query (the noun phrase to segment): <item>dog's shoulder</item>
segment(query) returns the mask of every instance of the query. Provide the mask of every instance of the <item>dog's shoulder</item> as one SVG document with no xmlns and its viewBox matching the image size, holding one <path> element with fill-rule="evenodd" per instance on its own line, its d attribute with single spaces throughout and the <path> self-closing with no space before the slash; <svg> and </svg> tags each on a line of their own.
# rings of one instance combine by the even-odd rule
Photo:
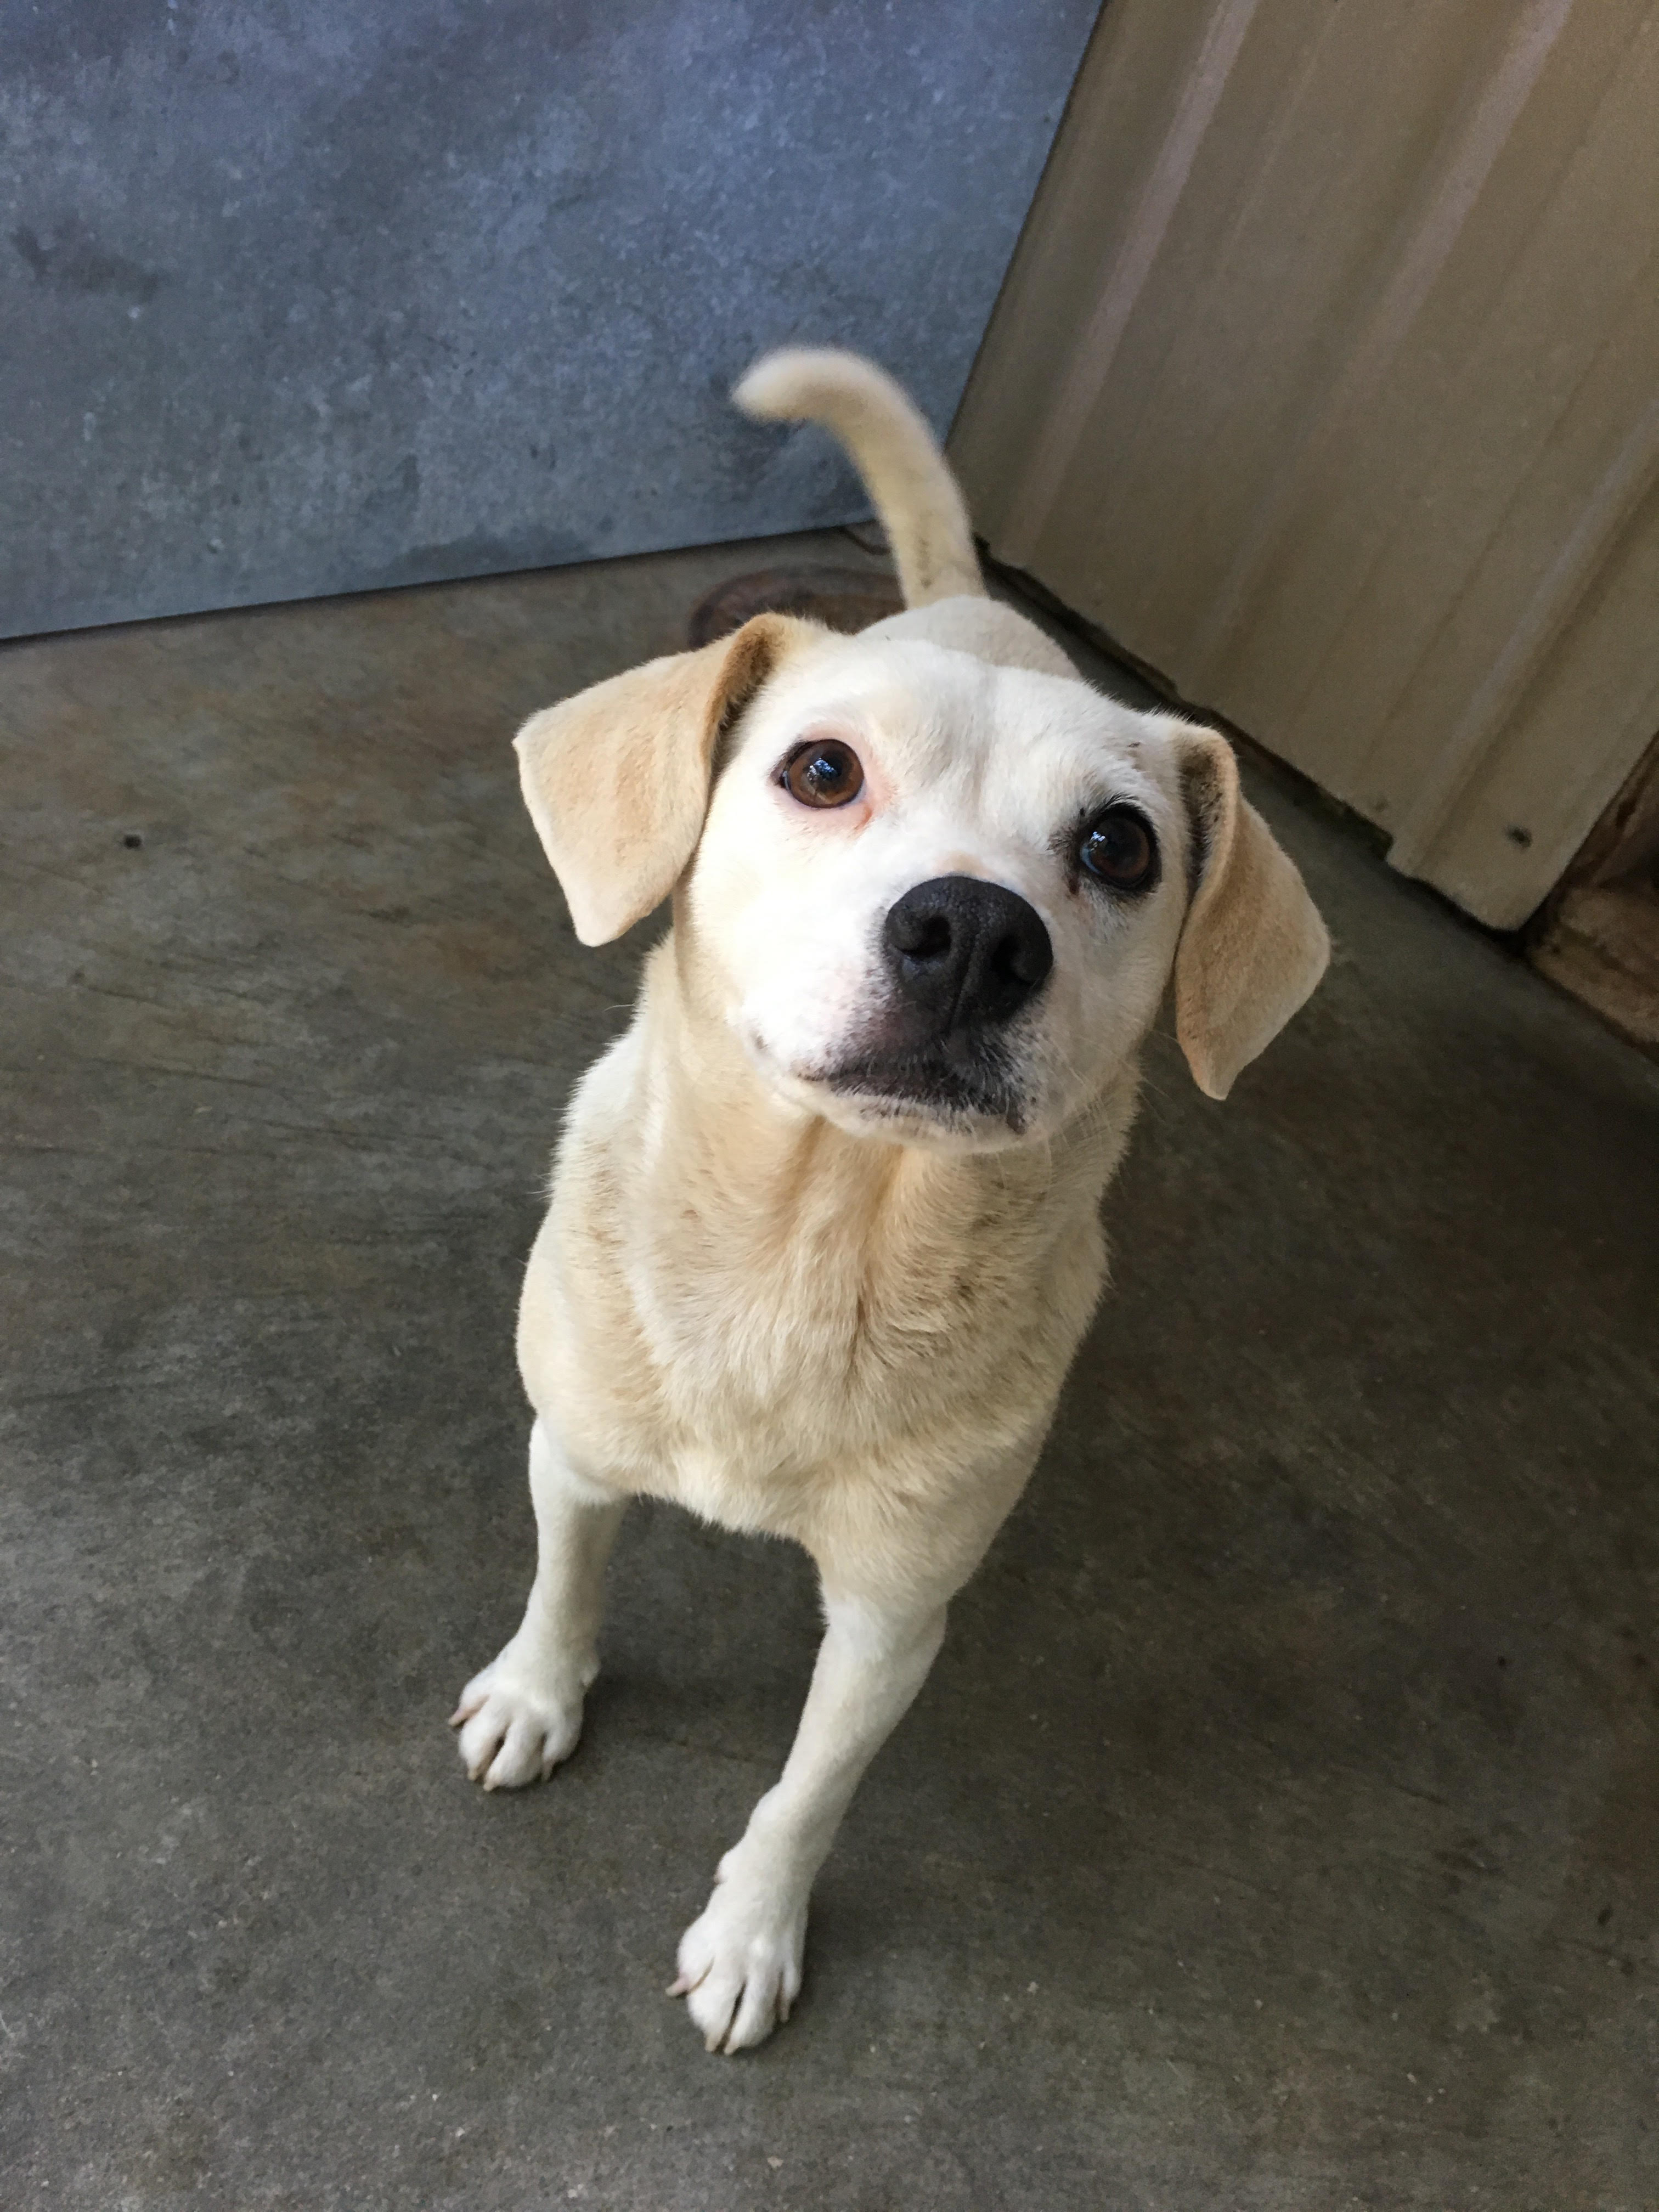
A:
<svg viewBox="0 0 1659 2212">
<path fill-rule="evenodd" d="M 967 653 L 990 664 L 1077 679 L 1078 672 L 1060 647 L 1031 621 L 1002 603 L 986 597 L 963 595 L 939 600 L 884 619 L 860 635 L 869 639 L 916 640 Z"/>
</svg>

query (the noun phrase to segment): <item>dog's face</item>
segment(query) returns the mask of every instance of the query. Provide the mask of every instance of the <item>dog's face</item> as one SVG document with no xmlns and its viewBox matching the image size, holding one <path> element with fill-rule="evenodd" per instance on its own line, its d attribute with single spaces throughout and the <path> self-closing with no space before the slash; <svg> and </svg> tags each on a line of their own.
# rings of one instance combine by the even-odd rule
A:
<svg viewBox="0 0 1659 2212">
<path fill-rule="evenodd" d="M 1102 1090 L 1143 1040 L 1165 989 L 1188 901 L 1191 832 L 1167 719 L 1134 714 L 1075 681 L 985 663 L 919 641 L 836 641 L 785 664 L 744 713 L 718 775 L 681 906 L 700 990 L 775 1089 L 847 1129 L 916 1142 L 988 1148 L 1049 1134 Z"/>
<path fill-rule="evenodd" d="M 680 969 L 697 1018 L 725 1026 L 776 1094 L 851 1131 L 918 1144 L 986 1149 L 1045 1139 L 1088 1104 L 1125 1066 L 1149 1029 L 1173 970 L 1178 1035 L 1200 1086 L 1218 1097 L 1313 989 L 1328 958 L 1328 939 L 1295 869 L 1243 799 L 1226 741 L 1171 716 L 1136 714 L 1070 678 L 1005 665 L 912 637 L 841 638 L 787 617 L 760 616 L 730 639 L 630 672 L 531 720 L 517 739 L 525 798 L 586 943 L 614 938 L 676 890 Z"/>
</svg>

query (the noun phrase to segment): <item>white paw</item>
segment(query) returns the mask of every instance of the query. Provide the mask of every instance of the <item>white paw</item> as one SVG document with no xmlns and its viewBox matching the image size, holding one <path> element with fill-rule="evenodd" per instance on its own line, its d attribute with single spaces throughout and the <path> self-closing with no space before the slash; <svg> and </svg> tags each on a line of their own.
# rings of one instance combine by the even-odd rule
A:
<svg viewBox="0 0 1659 2212">
<path fill-rule="evenodd" d="M 787 2019 L 800 1988 L 807 1909 L 806 1889 L 788 1879 L 744 1871 L 739 1846 L 722 1861 L 713 1894 L 703 1913 L 686 1931 L 678 1950 L 678 1978 L 668 1994 L 685 1996 L 689 2011 L 710 2051 L 731 2053 L 758 2044 Z"/>
<path fill-rule="evenodd" d="M 574 1749 L 580 1734 L 584 1692 L 598 1674 L 597 1663 L 560 1668 L 543 1660 L 534 1665 L 511 1642 L 495 1660 L 465 1686 L 449 1726 L 459 1729 L 459 1746 L 469 1778 L 489 1790 L 519 1787 L 549 1776 Z"/>
</svg>

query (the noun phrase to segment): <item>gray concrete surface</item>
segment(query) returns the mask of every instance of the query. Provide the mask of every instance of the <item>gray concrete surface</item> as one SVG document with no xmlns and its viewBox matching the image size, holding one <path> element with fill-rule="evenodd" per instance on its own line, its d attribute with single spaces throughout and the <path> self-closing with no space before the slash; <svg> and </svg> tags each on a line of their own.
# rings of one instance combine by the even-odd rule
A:
<svg viewBox="0 0 1659 2212">
<path fill-rule="evenodd" d="M 868 511 L 858 485 L 825 438 L 745 425 L 724 403 L 729 384 L 762 348 L 793 338 L 856 345 L 888 361 L 943 428 L 960 395 L 1097 9 L 1098 0 L 0 0 L 0 636 L 512 569 L 845 520 Z"/>
<path fill-rule="evenodd" d="M 6 1187 L 0 2199 L 8 2208 L 611 2208 L 611 2212 L 1462 2207 L 1640 2212 L 1659 2202 L 1656 2115 L 1659 1069 L 1271 781 L 1260 793 L 1334 922 L 1340 954 L 1322 994 L 1223 1108 L 1203 1101 L 1160 1040 L 1143 1126 L 1110 1211 L 1117 1277 L 1032 1490 L 964 1596 L 933 1680 L 867 1781 L 820 1885 L 804 2002 L 786 2033 L 750 2059 L 708 2059 L 665 1988 L 678 1936 L 789 1738 L 814 1648 L 813 1591 L 801 1558 L 639 1510 L 625 1534 L 587 1741 L 552 1786 L 489 1801 L 464 1783 L 443 1722 L 459 1685 L 514 1625 L 531 1559 L 511 1316 L 548 1150 L 571 1078 L 624 1018 L 641 945 L 580 951 L 519 804 L 507 737 L 526 708 L 671 642 L 696 593 L 773 544 L 15 646 L 1 654 Z"/>
</svg>

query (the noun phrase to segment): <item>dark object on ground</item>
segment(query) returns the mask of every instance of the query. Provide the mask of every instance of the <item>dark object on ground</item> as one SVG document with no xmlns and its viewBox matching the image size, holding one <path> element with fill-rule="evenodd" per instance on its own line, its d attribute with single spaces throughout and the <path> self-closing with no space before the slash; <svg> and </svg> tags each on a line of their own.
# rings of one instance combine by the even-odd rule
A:
<svg viewBox="0 0 1659 2212">
<path fill-rule="evenodd" d="M 725 581 L 696 604 L 688 623 L 688 642 L 694 649 L 735 630 L 758 613 L 777 612 L 815 620 L 836 631 L 851 635 L 902 610 L 897 581 L 874 570 L 830 566 L 798 566 L 753 571 Z"/>
</svg>

